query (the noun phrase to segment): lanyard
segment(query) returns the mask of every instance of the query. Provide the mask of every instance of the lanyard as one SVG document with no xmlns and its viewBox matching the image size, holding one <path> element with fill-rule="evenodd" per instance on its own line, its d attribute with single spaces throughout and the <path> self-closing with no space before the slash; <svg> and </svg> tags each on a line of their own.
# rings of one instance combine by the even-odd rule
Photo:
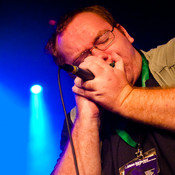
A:
<svg viewBox="0 0 175 175">
<path fill-rule="evenodd" d="M 142 87 L 146 87 L 146 83 L 145 85 L 146 80 L 150 79 L 149 78 L 149 72 L 148 61 L 147 61 L 145 56 L 139 49 L 138 51 L 140 54 L 142 58 Z M 138 148 L 139 144 L 133 140 L 130 136 L 125 130 L 121 130 L 117 129 L 116 131 L 117 133 L 120 137 L 121 138 L 129 145 L 132 147 L 137 148 Z"/>
<path fill-rule="evenodd" d="M 138 52 L 141 54 L 142 60 L 142 87 L 146 87 L 146 83 L 145 85 L 146 82 L 149 78 L 149 71 L 148 62 L 144 54 L 140 51 Z"/>
</svg>

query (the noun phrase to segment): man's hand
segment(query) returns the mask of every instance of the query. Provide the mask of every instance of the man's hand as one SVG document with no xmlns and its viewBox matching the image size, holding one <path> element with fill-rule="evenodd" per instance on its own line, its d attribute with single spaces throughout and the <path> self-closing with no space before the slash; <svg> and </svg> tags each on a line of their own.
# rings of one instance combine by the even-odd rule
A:
<svg viewBox="0 0 175 175">
<path fill-rule="evenodd" d="M 114 68 L 112 67 L 106 62 L 104 60 L 97 57 L 91 56 L 87 57 L 84 62 L 80 65 L 80 68 L 85 69 L 89 69 L 95 76 L 94 80 L 90 80 L 85 82 L 81 79 L 78 76 L 75 80 L 75 84 L 72 89 L 73 89 L 73 92 L 77 94 L 93 101 L 108 110 L 114 112 L 120 112 L 120 108 L 124 100 L 125 100 L 132 90 L 132 88 L 129 84 L 128 82 L 125 74 L 123 62 L 121 57 L 115 53 L 113 53 L 112 56 L 113 61 L 115 61 L 115 66 Z"/>
<path fill-rule="evenodd" d="M 79 78 L 75 78 L 75 84 L 72 90 L 77 94 L 93 101 L 97 104 L 110 111 L 119 113 L 127 118 L 147 124 L 154 126 L 171 130 L 175 131 L 175 106 L 174 108 L 175 100 L 175 88 L 139 88 L 135 88 L 130 86 L 127 80 L 122 59 L 117 54 L 113 54 L 113 59 L 116 63 L 114 68 L 110 67 L 104 60 L 93 56 L 88 57 L 81 65 L 81 68 L 88 69 L 95 75 L 95 79 L 84 82 Z"/>
</svg>

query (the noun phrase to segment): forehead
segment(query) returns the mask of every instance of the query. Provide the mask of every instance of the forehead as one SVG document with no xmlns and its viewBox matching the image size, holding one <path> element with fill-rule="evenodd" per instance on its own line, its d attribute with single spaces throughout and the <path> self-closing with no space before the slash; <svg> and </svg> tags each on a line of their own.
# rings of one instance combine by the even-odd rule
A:
<svg viewBox="0 0 175 175">
<path fill-rule="evenodd" d="M 93 40 L 100 31 L 103 31 L 107 29 L 111 30 L 111 25 L 101 17 L 98 15 L 94 13 L 88 12 L 84 12 L 79 14 L 70 22 L 70 23 L 65 30 L 61 36 L 57 36 L 57 49 L 64 55 L 66 59 L 72 59 L 78 54 L 84 50 L 92 44 Z"/>
</svg>

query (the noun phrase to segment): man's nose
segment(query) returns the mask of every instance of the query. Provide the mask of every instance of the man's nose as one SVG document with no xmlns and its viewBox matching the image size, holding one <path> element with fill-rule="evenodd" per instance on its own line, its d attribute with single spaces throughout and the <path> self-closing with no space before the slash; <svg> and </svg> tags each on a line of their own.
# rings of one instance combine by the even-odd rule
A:
<svg viewBox="0 0 175 175">
<path fill-rule="evenodd" d="M 94 47 L 94 48 L 91 49 L 91 54 L 94 56 L 100 56 L 104 61 L 108 61 L 111 62 L 111 58 L 110 54 L 108 54 L 104 51 L 103 50 L 99 50 L 99 49 Z"/>
<path fill-rule="evenodd" d="M 98 56 L 102 54 L 103 52 L 104 54 L 104 51 L 97 49 L 99 48 L 94 47 L 92 49 L 91 47 L 91 51 L 90 49 L 92 55 L 94 56 Z"/>
</svg>

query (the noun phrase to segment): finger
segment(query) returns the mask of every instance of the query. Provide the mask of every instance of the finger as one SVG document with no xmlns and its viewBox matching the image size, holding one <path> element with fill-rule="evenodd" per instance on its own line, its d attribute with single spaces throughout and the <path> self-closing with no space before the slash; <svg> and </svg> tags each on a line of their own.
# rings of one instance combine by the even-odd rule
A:
<svg viewBox="0 0 175 175">
<path fill-rule="evenodd" d="M 83 62 L 79 67 L 82 69 L 91 71 L 94 75 L 94 76 L 98 75 L 102 70 L 103 72 L 103 68 L 102 65 L 98 63 L 95 61 L 96 62 L 90 61 L 86 61 L 88 62 Z"/>
<path fill-rule="evenodd" d="M 91 91 L 95 90 L 93 84 L 93 82 L 91 80 L 87 81 L 84 82 L 81 78 L 77 77 L 76 77 L 74 81 L 74 85 L 78 87 L 78 88 L 85 89 Z"/>
<path fill-rule="evenodd" d="M 76 77 L 74 81 L 74 83 L 77 87 L 81 88 L 82 87 L 83 81 L 81 78 L 77 77 Z"/>
<path fill-rule="evenodd" d="M 86 98 L 92 100 L 94 96 L 94 91 L 90 91 L 80 88 L 76 87 L 78 86 L 73 86 L 72 89 L 73 92 L 78 95 Z"/>
<path fill-rule="evenodd" d="M 86 58 L 82 64 L 79 65 L 82 66 L 89 64 L 87 65 L 91 64 L 89 65 L 97 64 L 102 67 L 104 67 L 102 66 L 108 64 L 105 60 L 109 59 L 108 58 L 108 55 L 104 53 L 104 54 L 96 56 L 90 56 Z M 83 66 L 82 68 L 84 68 Z"/>
<path fill-rule="evenodd" d="M 82 88 L 89 91 L 93 91 L 96 90 L 94 85 L 94 81 L 92 80 L 88 80 L 90 81 L 87 81 L 82 84 Z"/>
<path fill-rule="evenodd" d="M 124 65 L 122 57 L 120 57 L 117 53 L 113 52 L 112 54 L 112 58 L 115 62 L 115 69 L 119 70 L 124 71 Z"/>
<path fill-rule="evenodd" d="M 116 64 L 117 66 L 115 67 L 119 70 L 123 71 L 124 73 L 124 64 L 122 58 L 120 58 Z"/>
<path fill-rule="evenodd" d="M 72 88 L 72 91 L 76 94 L 82 96 L 84 96 L 84 92 L 85 90 L 74 85 Z"/>
</svg>

